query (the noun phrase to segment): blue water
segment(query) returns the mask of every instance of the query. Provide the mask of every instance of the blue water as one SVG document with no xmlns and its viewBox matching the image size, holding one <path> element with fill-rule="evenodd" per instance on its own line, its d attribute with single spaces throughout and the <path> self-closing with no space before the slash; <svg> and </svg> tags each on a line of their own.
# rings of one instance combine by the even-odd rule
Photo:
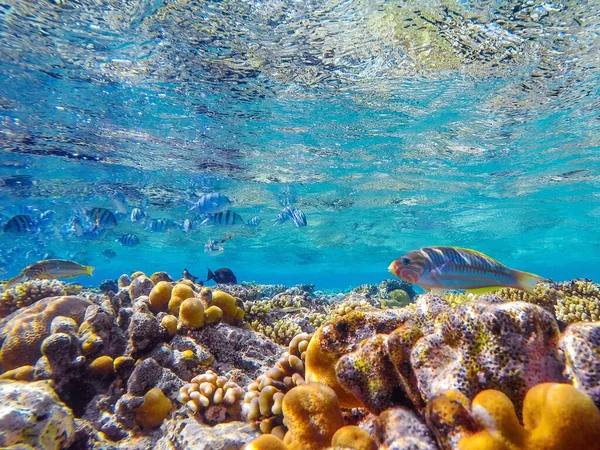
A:
<svg viewBox="0 0 600 450">
<path fill-rule="evenodd" d="M 76 279 L 89 286 L 134 270 L 167 271 L 177 278 L 184 268 L 203 278 L 207 268 L 231 267 L 239 280 L 286 284 L 315 283 L 319 289 L 341 289 L 386 278 L 389 263 L 409 250 L 432 245 L 453 245 L 477 249 L 511 267 L 559 280 L 581 277 L 600 279 L 600 214 L 599 15 L 598 2 L 433 2 L 338 1 L 156 1 L 98 2 L 4 0 L 0 6 L 0 210 L 4 221 L 27 207 L 56 212 L 53 220 L 42 233 L 18 235 L 0 232 L 0 267 L 11 277 L 27 265 L 49 255 L 96 266 L 95 277 Z M 201 193 L 220 192 L 232 198 L 232 209 L 247 220 L 256 215 L 263 219 L 259 229 L 201 226 L 187 234 L 178 227 L 161 234 L 134 228 L 126 217 L 104 236 L 93 240 L 59 233 L 78 208 L 104 207 L 114 210 L 111 194 L 124 193 L 128 210 L 146 202 L 149 216 L 181 221 L 192 216 L 188 209 Z M 305 212 L 309 226 L 298 228 L 289 222 L 274 227 L 271 222 L 286 203 Z M 221 254 L 211 257 L 203 251 L 206 240 L 229 237 Z M 134 248 L 122 247 L 115 239 L 135 231 L 142 243 Z M 110 260 L 101 254 L 110 248 L 117 254 Z"/>
</svg>

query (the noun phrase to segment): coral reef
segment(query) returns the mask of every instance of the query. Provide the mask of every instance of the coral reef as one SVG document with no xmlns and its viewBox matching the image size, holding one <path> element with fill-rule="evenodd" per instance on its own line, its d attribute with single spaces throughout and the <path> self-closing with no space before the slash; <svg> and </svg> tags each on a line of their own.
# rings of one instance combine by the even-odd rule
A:
<svg viewBox="0 0 600 450">
<path fill-rule="evenodd" d="M 177 448 L 214 449 L 223 448 L 274 449 L 471 449 L 596 448 L 600 397 L 600 322 L 592 322 L 599 290 L 588 279 L 562 283 L 539 282 L 532 295 L 504 288 L 493 295 L 474 295 L 457 292 L 419 295 L 413 303 L 414 292 L 402 282 L 387 281 L 377 285 L 365 285 L 345 294 L 325 294 L 303 285 L 291 288 L 250 284 L 203 287 L 185 279 L 174 283 L 164 271 L 148 277 L 140 272 L 120 277 L 115 291 L 80 290 L 77 296 L 50 296 L 19 307 L 0 321 L 0 393 L 6 385 L 49 391 L 48 410 L 67 411 L 66 416 L 46 416 L 34 430 L 71 423 L 69 430 L 59 436 L 54 431 L 28 435 L 32 441 L 50 436 L 47 448 Z M 0 432 L 0 438 L 20 439 L 17 428 Z M 569 433 L 578 435 L 567 442 Z"/>
</svg>

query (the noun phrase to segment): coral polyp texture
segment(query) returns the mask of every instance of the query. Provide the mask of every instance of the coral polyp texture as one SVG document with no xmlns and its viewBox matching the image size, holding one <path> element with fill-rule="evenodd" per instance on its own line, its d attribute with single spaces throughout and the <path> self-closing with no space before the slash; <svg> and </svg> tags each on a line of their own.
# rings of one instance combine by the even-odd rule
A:
<svg viewBox="0 0 600 450">
<path fill-rule="evenodd" d="M 393 281 L 363 286 L 344 294 L 324 294 L 309 286 L 219 285 L 213 289 L 187 280 L 175 281 L 163 271 L 148 276 L 140 271 L 111 281 L 111 289 L 80 289 L 77 295 L 53 295 L 58 287 L 68 293 L 67 285 L 52 280 L 21 283 L 3 294 L 11 298 L 35 285 L 55 288 L 13 302 L 0 322 L 0 393 L 3 397 L 0 446 L 26 445 L 30 448 L 104 448 L 277 449 L 351 449 L 512 450 L 598 448 L 600 389 L 600 322 L 593 322 L 598 286 L 584 279 L 561 283 L 541 282 L 530 295 L 510 289 L 482 295 L 458 293 L 416 295 L 408 286 Z"/>
</svg>

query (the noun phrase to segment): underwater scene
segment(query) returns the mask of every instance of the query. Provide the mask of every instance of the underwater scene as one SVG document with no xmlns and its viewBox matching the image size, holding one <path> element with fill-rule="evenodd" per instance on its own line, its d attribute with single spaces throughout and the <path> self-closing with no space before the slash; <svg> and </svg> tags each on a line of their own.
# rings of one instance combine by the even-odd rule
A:
<svg viewBox="0 0 600 450">
<path fill-rule="evenodd" d="M 136 450 L 600 450 L 600 2 L 564 0 L 0 0 L 0 449 Z"/>
</svg>

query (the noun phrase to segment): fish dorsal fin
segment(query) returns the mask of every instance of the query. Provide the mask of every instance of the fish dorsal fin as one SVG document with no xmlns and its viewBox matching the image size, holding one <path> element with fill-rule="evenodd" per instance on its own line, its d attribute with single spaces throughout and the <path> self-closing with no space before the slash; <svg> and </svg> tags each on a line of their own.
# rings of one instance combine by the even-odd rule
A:
<svg viewBox="0 0 600 450">
<path fill-rule="evenodd" d="M 486 259 L 504 267 L 504 264 L 503 264 L 487 255 L 475 250 L 466 248 L 449 246 L 435 246 L 434 249 L 444 249 L 442 248 L 455 249 L 453 250 L 468 252 Z"/>
</svg>

